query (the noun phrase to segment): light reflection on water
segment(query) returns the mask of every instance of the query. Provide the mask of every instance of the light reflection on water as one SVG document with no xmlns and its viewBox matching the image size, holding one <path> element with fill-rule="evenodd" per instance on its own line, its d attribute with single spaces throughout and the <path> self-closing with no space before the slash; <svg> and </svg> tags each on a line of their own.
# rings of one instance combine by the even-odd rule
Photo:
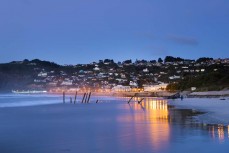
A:
<svg viewBox="0 0 229 153">
<path fill-rule="evenodd" d="M 190 117 L 190 113 L 181 113 L 188 110 L 177 110 L 173 108 L 171 109 L 167 104 L 167 100 L 159 99 L 145 98 L 140 105 L 138 102 L 143 98 L 133 98 L 132 102 L 128 105 L 121 105 L 122 109 L 131 110 L 132 114 L 130 115 L 118 116 L 117 121 L 123 123 L 128 122 L 132 122 L 136 125 L 132 126 L 135 130 L 136 136 L 139 141 L 137 142 L 141 143 L 141 135 L 137 134 L 142 130 L 142 126 L 139 126 L 139 124 L 147 123 L 147 127 L 144 127 L 144 129 L 149 136 L 151 144 L 154 149 L 159 150 L 165 147 L 170 143 L 171 139 L 171 126 L 175 121 L 179 120 L 180 124 L 181 123 L 189 124 L 185 126 L 193 129 L 198 129 L 202 130 L 209 131 L 209 137 L 220 142 L 224 142 L 225 140 L 229 138 L 229 126 L 217 125 L 206 125 L 196 122 Z M 129 98 L 122 98 L 128 102 Z M 182 115 L 179 118 L 178 115 Z M 196 115 L 198 114 L 193 114 Z"/>
<path fill-rule="evenodd" d="M 214 139 L 217 139 L 221 142 L 225 141 L 224 140 L 229 138 L 229 126 L 226 127 L 222 125 L 209 125 L 209 128 L 208 126 L 210 136 Z"/>
<path fill-rule="evenodd" d="M 159 150 L 163 147 L 165 147 L 168 145 L 170 136 L 169 113 L 166 100 L 158 100 L 147 98 L 140 104 L 136 102 L 130 102 L 130 104 L 126 105 L 121 105 L 124 109 L 132 111 L 131 115 L 127 114 L 124 116 L 118 116 L 117 121 L 123 123 L 125 123 L 130 122 L 134 124 L 133 127 L 137 145 L 142 146 L 146 143 L 151 143 L 152 148 L 155 150 Z M 140 98 L 134 98 L 133 101 L 139 101 L 142 99 Z M 127 131 L 122 132 L 127 134 Z M 125 145 L 126 141 L 122 143 Z M 144 132 L 141 131 L 144 130 Z M 148 135 L 148 137 L 145 136 Z M 148 142 L 145 141 L 147 140 Z"/>
<path fill-rule="evenodd" d="M 191 110 L 183 110 L 175 109 L 167 104 L 167 101 L 162 99 L 146 98 L 139 105 L 138 102 L 143 98 L 133 98 L 129 104 L 126 102 L 131 98 L 97 97 L 93 97 L 89 104 L 81 104 L 82 97 L 78 97 L 78 103 L 74 105 L 69 103 L 55 105 L 36 107 L 27 107 L 3 109 L 0 112 L 0 119 L 2 124 L 0 127 L 0 152 L 6 152 L 3 147 L 8 149 L 6 145 L 10 144 L 15 151 L 10 152 L 31 152 L 31 148 L 35 148 L 35 152 L 63 152 L 63 150 L 74 152 L 95 152 L 102 153 L 104 152 L 115 153 L 119 152 L 124 153 L 136 153 L 141 152 L 150 153 L 159 152 L 168 153 L 175 152 L 179 153 L 188 152 L 222 152 L 229 151 L 228 147 L 229 133 L 229 126 L 200 124 L 191 116 L 199 113 Z M 94 103 L 99 98 L 99 104 Z"/>
</svg>

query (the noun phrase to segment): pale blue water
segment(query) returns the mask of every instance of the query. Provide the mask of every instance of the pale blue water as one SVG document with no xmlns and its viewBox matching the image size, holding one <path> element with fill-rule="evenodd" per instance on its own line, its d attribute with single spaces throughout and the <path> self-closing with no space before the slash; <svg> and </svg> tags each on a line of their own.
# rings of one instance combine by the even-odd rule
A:
<svg viewBox="0 0 229 153">
<path fill-rule="evenodd" d="M 0 94 L 0 108 L 3 107 L 13 107 L 30 106 L 41 105 L 54 104 L 58 104 L 63 103 L 62 95 L 48 94 Z M 117 100 L 117 98 L 115 98 L 107 96 L 94 96 L 90 98 L 90 102 L 96 102 L 97 98 L 99 101 L 100 102 L 109 102 L 113 100 Z M 74 100 L 74 95 L 66 95 L 65 101 L 68 103 L 70 102 L 70 97 L 72 97 L 73 102 Z M 82 95 L 78 95 L 77 98 L 77 103 L 81 103 L 82 101 Z"/>
<path fill-rule="evenodd" d="M 213 125 L 204 125 L 197 122 L 191 117 L 192 111 L 188 110 L 184 111 L 175 109 L 168 106 L 166 100 L 156 99 L 147 99 L 140 105 L 135 102 L 139 99 L 134 99 L 134 101 L 127 105 L 128 98 L 100 97 L 93 96 L 90 104 L 80 104 L 82 97 L 78 97 L 78 103 L 74 105 L 68 102 L 62 105 L 62 96 L 50 95 L 0 95 L 0 153 L 54 153 L 71 152 L 88 153 L 92 152 L 101 153 L 170 153 L 200 153 L 229 153 L 229 126 Z M 98 104 L 94 103 L 97 99 L 101 100 Z M 37 105 L 31 108 L 30 105 Z M 29 106 L 27 107 L 19 107 L 21 106 Z"/>
</svg>

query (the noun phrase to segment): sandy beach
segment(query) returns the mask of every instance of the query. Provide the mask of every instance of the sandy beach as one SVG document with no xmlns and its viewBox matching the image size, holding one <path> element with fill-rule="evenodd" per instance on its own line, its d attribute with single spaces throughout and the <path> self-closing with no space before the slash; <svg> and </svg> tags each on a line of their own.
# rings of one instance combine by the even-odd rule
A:
<svg viewBox="0 0 229 153">
<path fill-rule="evenodd" d="M 178 99 L 174 100 L 170 100 L 169 99 L 168 104 L 173 105 L 177 108 L 193 109 L 193 110 L 205 112 L 203 115 L 200 115 L 196 117 L 200 120 L 198 121 L 208 124 L 218 124 L 229 125 L 229 97 L 226 97 L 225 100 L 220 100 L 220 98 L 186 98 L 182 100 Z"/>
<path fill-rule="evenodd" d="M 202 98 L 200 97 L 204 98 L 202 97 L 208 98 L 206 97 L 210 98 L 225 97 L 229 97 L 229 90 L 225 90 L 223 91 L 213 91 L 199 92 L 193 92 L 188 95 L 188 97 L 195 98 L 199 98 L 197 97 Z"/>
</svg>

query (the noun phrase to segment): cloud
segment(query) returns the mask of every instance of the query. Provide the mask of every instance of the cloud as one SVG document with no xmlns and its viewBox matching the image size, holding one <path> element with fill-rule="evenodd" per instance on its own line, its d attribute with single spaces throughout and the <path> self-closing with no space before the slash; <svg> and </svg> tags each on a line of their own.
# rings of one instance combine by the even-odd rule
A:
<svg viewBox="0 0 229 153">
<path fill-rule="evenodd" d="M 151 52 L 150 53 L 150 55 L 159 56 L 164 56 L 168 54 L 168 51 L 166 47 L 160 46 L 149 45 L 149 46 L 144 47 L 144 49 L 143 50 Z"/>
<path fill-rule="evenodd" d="M 178 44 L 184 45 L 197 46 L 199 43 L 197 39 L 193 37 L 180 36 L 176 35 L 169 35 L 167 38 L 168 40 Z"/>
</svg>

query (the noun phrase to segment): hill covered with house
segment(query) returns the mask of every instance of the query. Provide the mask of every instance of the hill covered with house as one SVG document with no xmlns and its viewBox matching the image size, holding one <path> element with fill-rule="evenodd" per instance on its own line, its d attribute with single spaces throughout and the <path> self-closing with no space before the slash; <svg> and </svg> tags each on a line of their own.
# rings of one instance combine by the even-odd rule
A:
<svg viewBox="0 0 229 153">
<path fill-rule="evenodd" d="M 67 65 L 59 65 L 55 63 L 47 61 L 42 61 L 38 59 L 31 60 L 15 61 L 8 63 L 0 64 L 0 91 L 23 90 L 47 90 L 52 92 L 56 92 L 64 90 L 83 91 L 88 90 L 96 92 L 125 91 L 132 91 L 136 92 L 143 91 L 149 91 L 168 90 L 172 91 L 179 90 L 195 90 L 200 91 L 217 90 L 221 90 L 229 87 L 229 59 L 198 58 L 197 60 L 183 59 L 179 57 L 166 56 L 164 60 L 160 59 L 147 61 L 148 60 L 127 60 L 120 62 L 114 62 L 114 60 L 110 59 L 101 60 L 87 64 Z"/>
</svg>

